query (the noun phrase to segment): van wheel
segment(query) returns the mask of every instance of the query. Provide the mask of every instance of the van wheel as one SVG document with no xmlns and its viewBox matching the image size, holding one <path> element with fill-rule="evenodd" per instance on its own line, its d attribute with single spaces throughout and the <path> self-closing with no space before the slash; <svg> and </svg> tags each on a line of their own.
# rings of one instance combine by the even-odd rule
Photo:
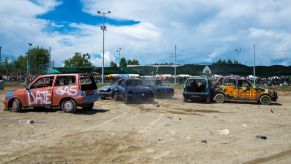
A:
<svg viewBox="0 0 291 164">
<path fill-rule="evenodd" d="M 63 101 L 61 105 L 62 110 L 66 113 L 74 113 L 76 110 L 76 104 L 74 100 L 70 99 L 67 99 Z"/>
<path fill-rule="evenodd" d="M 88 105 L 83 107 L 83 110 L 89 111 L 93 109 L 94 105 L 94 103 L 92 103 Z"/>
<path fill-rule="evenodd" d="M 224 101 L 224 95 L 220 93 L 219 93 L 215 95 L 214 100 L 216 103 L 223 103 Z"/>
<path fill-rule="evenodd" d="M 260 97 L 260 103 L 263 105 L 270 105 L 271 104 L 271 100 L 270 96 L 266 95 L 264 95 Z"/>
<path fill-rule="evenodd" d="M 21 102 L 17 99 L 14 99 L 11 104 L 11 110 L 14 112 L 20 112 L 22 106 Z"/>
</svg>

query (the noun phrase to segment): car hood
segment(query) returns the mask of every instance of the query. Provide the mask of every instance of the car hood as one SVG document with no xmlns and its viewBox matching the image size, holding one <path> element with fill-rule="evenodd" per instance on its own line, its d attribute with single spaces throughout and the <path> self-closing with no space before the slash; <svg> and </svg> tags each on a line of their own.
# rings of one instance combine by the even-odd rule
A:
<svg viewBox="0 0 291 164">
<path fill-rule="evenodd" d="M 19 90 L 7 92 L 6 94 L 6 98 L 10 99 L 14 97 L 15 96 L 21 95 L 22 94 L 26 92 L 26 89 L 19 89 Z"/>
<path fill-rule="evenodd" d="M 108 85 L 110 86 L 105 86 L 100 88 L 99 90 L 106 91 L 106 90 L 114 88 L 114 85 Z"/>
</svg>

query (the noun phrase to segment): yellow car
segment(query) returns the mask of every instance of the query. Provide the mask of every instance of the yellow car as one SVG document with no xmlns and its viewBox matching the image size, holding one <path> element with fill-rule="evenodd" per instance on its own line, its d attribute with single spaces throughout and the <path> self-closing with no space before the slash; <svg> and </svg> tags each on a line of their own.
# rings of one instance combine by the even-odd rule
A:
<svg viewBox="0 0 291 164">
<path fill-rule="evenodd" d="M 249 82 L 248 80 L 240 78 L 221 78 L 215 81 L 213 89 L 214 95 L 213 100 L 218 103 L 222 103 L 226 100 L 237 100 L 252 101 L 256 101 L 264 105 L 268 105 L 272 103 L 273 100 L 274 102 L 278 99 L 277 92 L 272 90 L 257 87 Z"/>
</svg>

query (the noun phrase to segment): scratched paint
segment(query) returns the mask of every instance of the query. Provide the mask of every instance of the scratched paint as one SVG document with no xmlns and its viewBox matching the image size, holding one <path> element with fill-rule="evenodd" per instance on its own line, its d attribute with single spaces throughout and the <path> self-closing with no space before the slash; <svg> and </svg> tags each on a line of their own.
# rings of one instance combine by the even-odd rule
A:
<svg viewBox="0 0 291 164">
<path fill-rule="evenodd" d="M 58 87 L 58 89 L 56 91 L 57 94 L 62 96 L 64 95 L 73 96 L 78 94 L 77 86 L 67 86 L 63 87 Z"/>
<path fill-rule="evenodd" d="M 28 96 L 28 99 L 29 105 L 36 105 L 51 104 L 51 93 L 50 93 L 47 91 L 41 91 L 37 90 L 35 93 L 31 93 L 30 91 L 27 92 Z"/>
</svg>

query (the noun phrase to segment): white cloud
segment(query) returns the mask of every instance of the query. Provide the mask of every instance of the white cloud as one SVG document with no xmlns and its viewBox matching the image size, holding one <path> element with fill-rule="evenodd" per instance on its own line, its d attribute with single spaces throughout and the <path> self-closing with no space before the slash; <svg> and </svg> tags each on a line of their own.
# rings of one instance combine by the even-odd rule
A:
<svg viewBox="0 0 291 164">
<path fill-rule="evenodd" d="M 116 63 L 118 63 L 118 61 L 116 61 L 116 57 L 111 54 L 109 53 L 111 52 L 106 51 L 104 54 L 104 64 L 105 66 L 109 66 L 112 61 Z M 103 62 L 102 58 L 98 57 L 91 56 L 93 57 L 91 57 L 91 61 L 95 66 L 100 67 L 102 67 L 103 63 Z"/>
</svg>

